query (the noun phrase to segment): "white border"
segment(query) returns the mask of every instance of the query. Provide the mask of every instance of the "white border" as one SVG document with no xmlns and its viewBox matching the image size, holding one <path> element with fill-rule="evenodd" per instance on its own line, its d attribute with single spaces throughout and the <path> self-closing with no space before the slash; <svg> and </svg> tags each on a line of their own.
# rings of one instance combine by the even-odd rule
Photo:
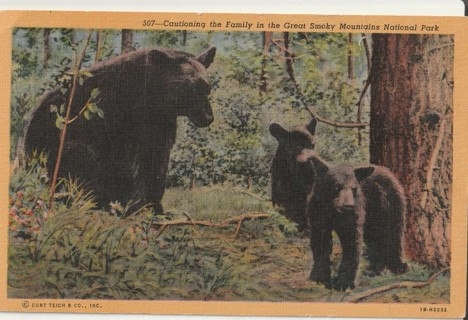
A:
<svg viewBox="0 0 468 320">
<path fill-rule="evenodd" d="M 123 0 L 50 0 L 46 1 L 30 0 L 0 0 L 0 10 L 44 10 L 63 11 L 67 10 L 78 11 L 117 11 L 140 12 L 184 12 L 207 13 L 258 13 L 283 14 L 364 15 L 392 15 L 415 16 L 464 16 L 464 3 L 460 0 L 333 0 L 224 0 L 139 0 L 135 1 Z"/>
</svg>

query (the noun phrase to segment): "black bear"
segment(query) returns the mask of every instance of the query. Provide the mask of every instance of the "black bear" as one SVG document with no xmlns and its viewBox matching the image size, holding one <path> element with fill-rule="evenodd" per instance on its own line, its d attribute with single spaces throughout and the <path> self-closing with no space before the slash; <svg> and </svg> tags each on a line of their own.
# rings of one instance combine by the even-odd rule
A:
<svg viewBox="0 0 468 320">
<path fill-rule="evenodd" d="M 184 52 L 162 49 L 142 49 L 124 54 L 94 65 L 89 71 L 92 76 L 86 79 L 77 89 L 71 106 L 71 117 L 80 114 L 92 95 L 94 89 L 99 88 L 100 93 L 97 98 L 97 105 L 103 112 L 103 119 L 97 117 L 87 121 L 82 115 L 68 125 L 59 173 L 61 177 L 76 177 L 92 190 L 100 206 L 107 206 L 112 201 L 126 202 L 130 200 L 138 201 L 141 205 L 149 203 L 153 204 L 156 212 L 163 212 L 160 204 L 165 188 L 170 151 L 175 141 L 177 116 L 186 116 L 198 127 L 206 127 L 212 123 L 213 115 L 209 99 L 211 88 L 206 70 L 214 60 L 216 50 L 214 46 L 197 56 Z M 19 143 L 19 159 L 29 156 L 35 151 L 44 151 L 49 154 L 48 167 L 49 173 L 53 172 L 58 151 L 60 130 L 56 126 L 57 115 L 50 108 L 65 108 L 69 97 L 62 88 L 58 87 L 47 94 L 31 114 L 25 132 L 23 141 Z"/>
<path fill-rule="evenodd" d="M 390 171 L 384 167 L 371 165 L 358 167 L 344 164 L 336 165 L 329 165 L 316 156 L 310 156 L 308 163 L 314 167 L 316 176 L 313 182 L 314 186 L 308 201 L 307 213 L 310 222 L 311 240 L 311 247 L 314 259 L 314 263 L 310 279 L 334 288 L 338 290 L 344 290 L 355 287 L 356 277 L 359 264 L 362 240 L 366 243 L 369 262 L 369 271 L 373 274 L 378 274 L 386 268 L 395 274 L 400 274 L 408 271 L 408 265 L 402 261 L 403 251 L 402 241 L 406 203 L 402 186 Z M 343 252 L 337 278 L 331 281 L 330 258 L 332 247 L 332 230 L 338 235 Z"/>
<path fill-rule="evenodd" d="M 313 118 L 308 125 L 293 127 L 291 131 L 288 131 L 276 123 L 272 123 L 269 128 L 271 134 L 278 142 L 278 146 L 272 162 L 270 171 L 271 177 L 271 197 L 273 204 L 279 206 L 279 211 L 289 219 L 296 223 L 299 230 L 307 229 L 306 202 L 307 195 L 310 191 L 311 181 L 316 173 L 310 171 L 311 167 L 301 160 L 307 159 L 315 147 L 315 132 L 317 121 Z"/>
<path fill-rule="evenodd" d="M 354 288 L 363 237 L 366 244 L 369 262 L 369 271 L 371 275 L 378 274 L 386 268 L 396 274 L 407 272 L 408 266 L 402 261 L 403 251 L 402 240 L 406 207 L 406 201 L 403 188 L 394 175 L 385 167 L 370 165 L 359 167 L 347 165 L 328 165 L 316 155 L 313 144 L 303 144 L 315 131 L 316 122 L 312 119 L 313 131 L 296 130 L 296 128 L 289 132 L 277 124 L 271 124 L 270 129 L 271 133 L 280 142 L 274 160 L 281 159 L 285 165 L 272 165 L 272 177 L 275 199 L 282 199 L 284 208 L 291 208 L 295 211 L 284 211 L 303 223 L 302 228 L 311 228 L 311 243 L 314 259 L 314 266 L 309 279 L 339 290 Z M 332 247 L 332 230 L 338 234 L 343 250 L 343 256 L 337 279 L 331 281 L 330 258 Z M 296 178 L 300 182 L 293 182 Z M 298 195 L 292 194 L 299 191 Z M 292 203 L 287 203 L 289 198 Z"/>
</svg>

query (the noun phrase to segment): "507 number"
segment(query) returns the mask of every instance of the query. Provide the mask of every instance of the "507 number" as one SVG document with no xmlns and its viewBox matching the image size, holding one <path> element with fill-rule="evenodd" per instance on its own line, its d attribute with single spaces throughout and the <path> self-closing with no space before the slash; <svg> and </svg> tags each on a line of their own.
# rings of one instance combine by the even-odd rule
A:
<svg viewBox="0 0 468 320">
<path fill-rule="evenodd" d="M 143 20 L 143 26 L 153 26 L 157 23 L 156 22 L 155 20 Z"/>
</svg>

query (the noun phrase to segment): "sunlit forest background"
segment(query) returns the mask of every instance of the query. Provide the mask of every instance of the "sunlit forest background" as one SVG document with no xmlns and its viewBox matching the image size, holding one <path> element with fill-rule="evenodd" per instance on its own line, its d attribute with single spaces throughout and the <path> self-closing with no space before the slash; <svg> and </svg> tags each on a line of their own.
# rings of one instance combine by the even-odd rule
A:
<svg viewBox="0 0 468 320">
<path fill-rule="evenodd" d="M 191 188 L 198 185 L 229 184 L 267 192 L 269 180 L 269 167 L 277 144 L 268 132 L 268 126 L 273 120 L 286 127 L 308 123 L 311 117 L 301 102 L 288 74 L 286 60 L 290 58 L 294 65 L 294 76 L 299 84 L 308 104 L 324 117 L 341 121 L 357 121 L 357 102 L 367 75 L 368 65 L 364 43 L 368 40 L 359 35 L 316 33 L 290 33 L 285 41 L 283 33 L 160 31 L 132 31 L 132 49 L 151 47 L 170 48 L 196 54 L 209 46 L 217 46 L 217 54 L 214 63 L 209 70 L 213 88 L 211 98 L 216 121 L 207 129 L 198 129 L 183 118 L 179 119 L 177 142 L 171 154 L 170 170 L 168 174 L 168 187 L 182 187 Z M 85 31 L 54 29 L 15 29 L 13 49 L 13 83 L 11 139 L 11 159 L 15 157 L 16 144 L 25 124 L 25 115 L 37 104 L 44 92 L 55 86 L 63 72 L 70 70 L 76 44 L 85 37 Z M 336 162 L 360 163 L 368 161 L 368 132 L 364 130 L 337 128 L 321 124 L 316 134 L 320 137 L 317 148 L 325 159 Z M 96 60 L 105 60 L 122 52 L 121 30 L 106 30 L 99 33 L 99 44 L 97 36 L 93 38 L 82 68 L 90 67 Z M 361 121 L 368 122 L 369 102 L 363 100 Z M 268 36 L 271 40 L 265 46 Z"/>
</svg>

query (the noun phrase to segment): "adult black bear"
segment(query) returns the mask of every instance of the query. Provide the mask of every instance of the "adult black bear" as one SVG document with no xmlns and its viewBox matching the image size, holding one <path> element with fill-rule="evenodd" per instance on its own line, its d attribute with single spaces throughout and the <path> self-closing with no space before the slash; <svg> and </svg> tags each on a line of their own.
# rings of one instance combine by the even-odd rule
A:
<svg viewBox="0 0 468 320">
<path fill-rule="evenodd" d="M 279 144 L 273 159 L 270 171 L 271 177 L 271 197 L 273 204 L 278 206 L 281 213 L 297 224 L 299 230 L 307 229 L 306 203 L 307 194 L 309 194 L 311 186 L 311 181 L 314 177 L 316 173 L 310 171 L 311 167 L 301 160 L 307 159 L 315 147 L 315 132 L 317 121 L 313 118 L 308 125 L 293 127 L 291 131 L 288 131 L 276 123 L 272 123 L 269 128 L 271 135 L 275 137 Z"/>
<path fill-rule="evenodd" d="M 213 115 L 208 96 L 211 89 L 206 69 L 213 61 L 217 49 L 211 48 L 197 56 L 182 52 L 163 49 L 144 49 L 128 53 L 97 64 L 88 71 L 92 74 L 77 90 L 72 105 L 71 115 L 78 115 L 90 97 L 92 90 L 96 88 L 100 90 L 98 107 L 104 111 L 104 118 L 85 119 L 81 116 L 68 126 L 59 175 L 63 177 L 71 176 L 77 178 L 93 191 L 100 206 L 107 206 L 112 201 L 126 202 L 134 199 L 141 204 L 152 203 L 157 213 L 163 211 L 160 202 L 164 192 L 170 152 L 175 140 L 176 132 L 176 117 L 187 116 L 197 127 L 206 127 L 212 123 Z M 57 116 L 50 111 L 52 105 L 59 106 L 66 104 L 68 97 L 63 95 L 59 87 L 47 94 L 32 113 L 25 131 L 24 140 L 19 147 L 19 157 L 30 156 L 35 150 L 49 153 L 48 169 L 51 174 L 55 165 L 60 133 L 55 124 Z"/>
<path fill-rule="evenodd" d="M 288 206 L 304 209 L 303 214 L 309 222 L 303 228 L 309 226 L 311 233 L 311 246 L 314 258 L 314 264 L 310 279 L 339 290 L 354 288 L 363 237 L 367 245 L 370 274 L 378 274 L 386 268 L 396 274 L 407 272 L 408 266 L 402 260 L 403 253 L 402 240 L 406 207 L 406 201 L 402 186 L 387 168 L 373 165 L 358 167 L 347 165 L 329 165 L 319 158 L 310 147 L 298 151 L 300 143 L 309 137 L 309 133 L 298 139 L 298 132 L 294 135 L 275 124 L 272 134 L 281 142 L 276 155 L 282 154 L 296 162 L 283 167 L 281 174 L 283 180 L 300 178 L 301 190 L 308 190 L 308 194 L 297 197 L 287 197 L 296 201 Z M 344 252 L 337 279 L 331 282 L 330 256 L 332 247 L 332 230 L 338 234 Z M 288 194 L 298 187 L 291 181 L 289 184 L 278 184 L 276 192 Z M 297 201 L 303 201 L 300 208 Z"/>
</svg>

